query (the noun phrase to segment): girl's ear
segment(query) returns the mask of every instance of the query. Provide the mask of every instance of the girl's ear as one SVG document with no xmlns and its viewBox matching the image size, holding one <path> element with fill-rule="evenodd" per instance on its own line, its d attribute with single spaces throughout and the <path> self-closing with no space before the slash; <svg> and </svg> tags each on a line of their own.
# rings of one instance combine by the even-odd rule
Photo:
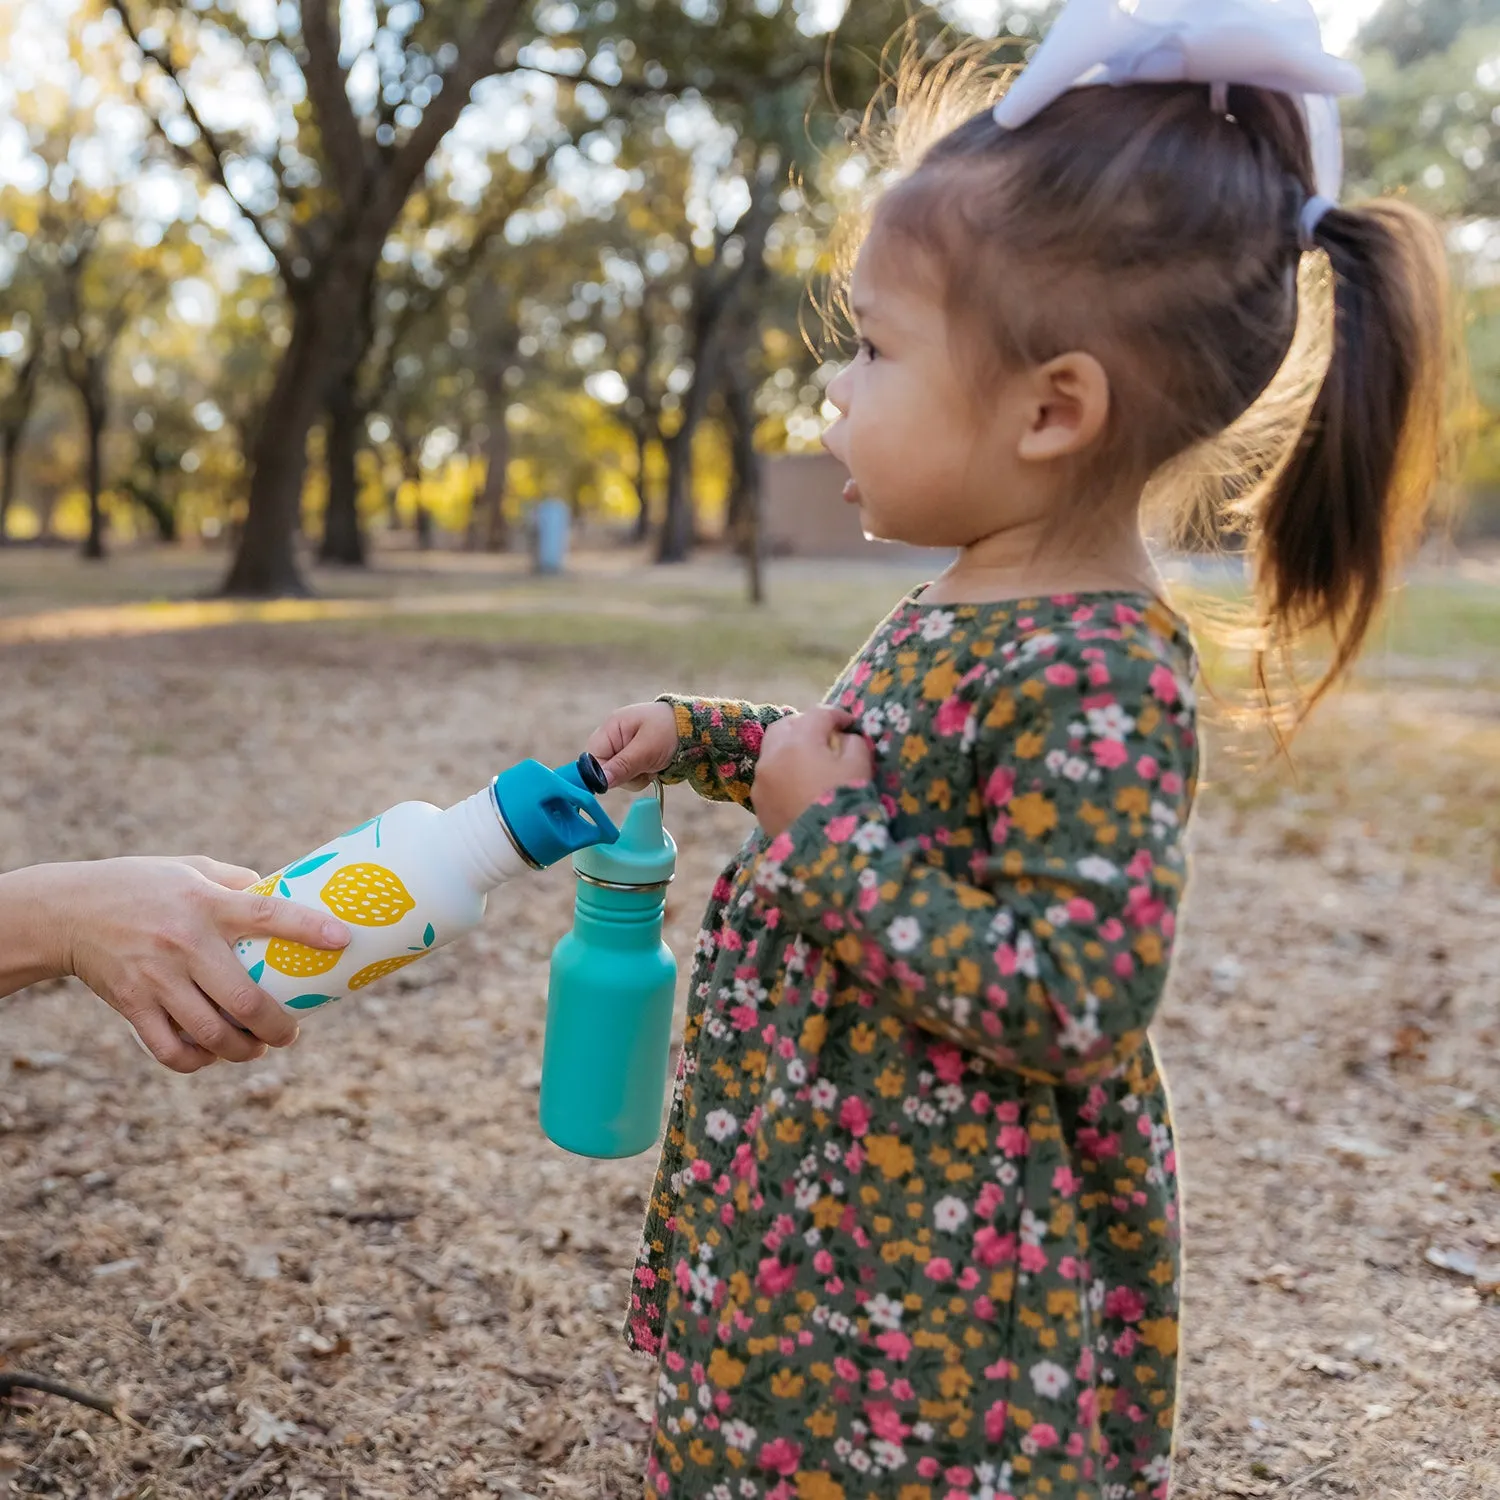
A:
<svg viewBox="0 0 1500 1500">
<path fill-rule="evenodd" d="M 1075 351 L 1062 355 L 1027 373 L 1023 398 L 1026 408 L 1016 454 L 1024 462 L 1043 463 L 1074 456 L 1093 446 L 1103 432 L 1109 416 L 1111 397 L 1109 378 L 1101 363 L 1090 354 Z"/>
</svg>

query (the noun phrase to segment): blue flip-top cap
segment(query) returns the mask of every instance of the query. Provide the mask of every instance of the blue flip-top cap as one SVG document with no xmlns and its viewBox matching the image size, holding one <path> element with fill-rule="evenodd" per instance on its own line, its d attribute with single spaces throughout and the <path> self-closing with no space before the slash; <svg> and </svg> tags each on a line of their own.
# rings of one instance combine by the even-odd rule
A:
<svg viewBox="0 0 1500 1500">
<path fill-rule="evenodd" d="M 620 838 L 619 830 L 597 800 L 596 793 L 607 789 L 607 781 L 597 760 L 586 754 L 570 765 L 553 770 L 532 759 L 521 762 L 497 776 L 491 790 L 498 812 L 519 852 L 534 866 L 544 869 L 579 851 L 600 844 L 612 844 Z"/>
</svg>

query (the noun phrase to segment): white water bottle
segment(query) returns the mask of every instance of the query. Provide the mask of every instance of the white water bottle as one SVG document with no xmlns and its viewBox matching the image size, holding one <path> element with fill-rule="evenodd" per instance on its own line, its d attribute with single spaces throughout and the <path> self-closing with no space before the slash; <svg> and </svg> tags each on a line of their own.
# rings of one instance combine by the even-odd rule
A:
<svg viewBox="0 0 1500 1500">
<path fill-rule="evenodd" d="M 445 810 L 423 802 L 403 802 L 267 877 L 251 889 L 330 911 L 348 925 L 354 937 L 344 950 L 319 950 L 282 939 L 242 938 L 235 951 L 257 984 L 290 1011 L 307 1012 L 361 990 L 464 935 L 480 923 L 491 890 L 526 870 L 540 870 L 579 850 L 619 839 L 618 831 L 596 799 L 608 786 L 599 762 L 587 755 L 557 771 L 527 760 L 501 774 L 490 786 Z"/>
</svg>

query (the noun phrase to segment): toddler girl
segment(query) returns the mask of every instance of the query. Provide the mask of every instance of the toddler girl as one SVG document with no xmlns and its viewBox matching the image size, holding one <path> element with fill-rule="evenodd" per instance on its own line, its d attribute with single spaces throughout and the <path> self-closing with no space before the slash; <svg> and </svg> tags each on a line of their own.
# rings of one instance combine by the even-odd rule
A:
<svg viewBox="0 0 1500 1500">
<path fill-rule="evenodd" d="M 760 826 L 714 889 L 692 978 L 682 1063 L 635 1279 L 628 1339 L 660 1359 L 648 1495 L 725 1500 L 1104 1500 L 1169 1494 L 1177 1381 L 1180 1213 L 1170 1104 L 1147 1030 L 1166 983 L 1186 871 L 1183 841 L 1198 769 L 1192 644 L 1162 594 L 1140 534 L 1141 493 L 1168 465 L 1220 474 L 1249 534 L 1268 641 L 1316 626 L 1332 634 L 1334 677 L 1352 660 L 1402 544 L 1418 530 L 1434 477 L 1443 337 L 1442 244 L 1433 227 L 1400 203 L 1340 209 L 1318 191 L 1307 93 L 1352 87 L 1346 64 L 1325 56 L 1306 0 L 1142 1 L 1127 15 L 1110 0 L 1075 0 L 1009 96 L 947 134 L 878 202 L 851 281 L 860 352 L 828 392 L 841 417 L 825 440 L 852 475 L 846 493 L 872 535 L 959 554 L 939 581 L 900 602 L 814 712 L 674 697 L 618 711 L 590 743 L 617 783 L 657 775 L 754 808 Z M 1332 272 L 1331 362 L 1310 380 L 1290 357 L 1299 320 L 1299 278 Z M 1211 444 L 1255 432 L 1255 467 L 1225 467 Z M 1298 419 L 1277 449 L 1262 441 L 1288 410 Z"/>
</svg>

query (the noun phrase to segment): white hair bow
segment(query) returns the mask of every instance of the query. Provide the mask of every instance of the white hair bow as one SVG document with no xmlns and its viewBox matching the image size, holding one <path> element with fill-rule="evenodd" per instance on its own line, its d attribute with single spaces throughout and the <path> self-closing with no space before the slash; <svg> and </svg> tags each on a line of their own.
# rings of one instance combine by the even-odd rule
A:
<svg viewBox="0 0 1500 1500">
<path fill-rule="evenodd" d="M 1194 82 L 1215 86 L 1246 85 L 1287 93 L 1303 103 L 1313 148 L 1317 193 L 1336 201 L 1342 184 L 1343 161 L 1336 98 L 1363 94 L 1365 80 L 1356 65 L 1325 52 L 1319 22 L 1308 0 L 1070 0 L 1023 72 L 994 110 L 995 121 L 1006 128 L 1019 128 L 1072 88 L 1103 84 Z"/>
</svg>

